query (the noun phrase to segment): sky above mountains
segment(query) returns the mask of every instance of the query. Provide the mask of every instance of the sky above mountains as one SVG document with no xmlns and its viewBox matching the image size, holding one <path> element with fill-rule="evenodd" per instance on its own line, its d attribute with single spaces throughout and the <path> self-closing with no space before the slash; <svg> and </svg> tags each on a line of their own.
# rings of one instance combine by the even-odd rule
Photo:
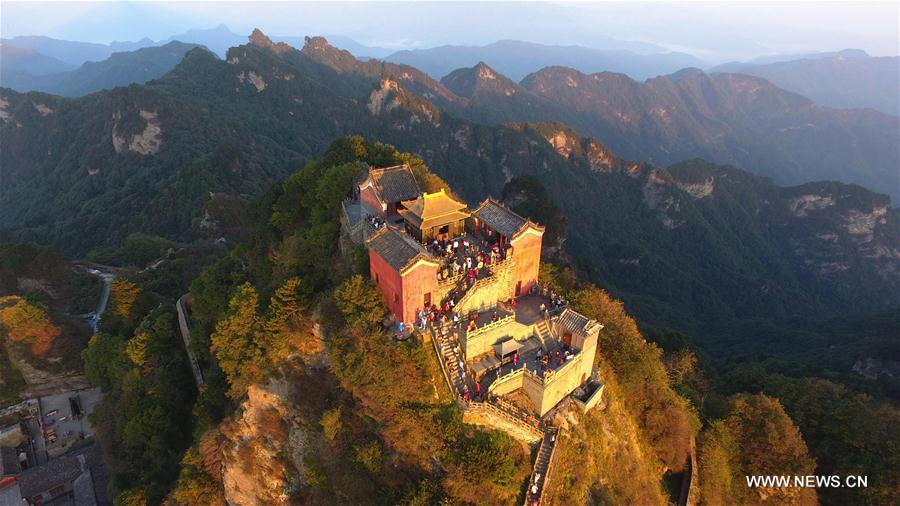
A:
<svg viewBox="0 0 900 506">
<path fill-rule="evenodd" d="M 836 50 L 851 47 L 863 49 L 873 55 L 896 55 L 900 26 L 900 5 L 896 2 L 847 2 L 745 3 L 689 2 L 649 3 L 440 2 L 422 3 L 380 2 L 359 3 L 315 2 L 118 2 L 54 2 L 34 3 L 4 2 L 0 28 L 4 39 L 20 35 L 44 35 L 57 38 L 98 42 L 150 39 L 161 40 L 193 28 L 208 28 L 225 23 L 236 33 L 248 33 L 257 25 L 269 33 L 292 35 L 340 34 L 364 44 L 400 50 L 431 47 L 447 44 L 486 44 L 504 38 L 551 44 L 567 44 L 645 52 L 684 51 L 710 62 L 749 59 L 770 54 Z"/>
</svg>

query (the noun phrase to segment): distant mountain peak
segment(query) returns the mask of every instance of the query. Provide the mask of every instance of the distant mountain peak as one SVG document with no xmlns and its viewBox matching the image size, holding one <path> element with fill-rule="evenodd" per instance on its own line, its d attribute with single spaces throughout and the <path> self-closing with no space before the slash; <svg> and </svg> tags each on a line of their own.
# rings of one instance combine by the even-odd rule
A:
<svg viewBox="0 0 900 506">
<path fill-rule="evenodd" d="M 480 60 L 474 67 L 457 69 L 444 77 L 440 82 L 448 89 L 459 96 L 470 98 L 482 91 L 502 94 L 509 96 L 519 91 L 519 86 L 507 77 L 497 72 L 484 62 Z"/>
<path fill-rule="evenodd" d="M 249 37 L 249 41 L 253 45 L 273 50 L 277 53 L 283 53 L 293 49 L 291 46 L 283 42 L 274 43 L 271 38 L 264 34 L 259 28 L 255 28 Z"/>
<path fill-rule="evenodd" d="M 704 71 L 698 68 L 694 67 L 688 67 L 668 75 L 667 78 L 672 81 L 677 82 L 687 79 L 705 77 L 708 75 Z"/>
<path fill-rule="evenodd" d="M 304 44 L 303 51 L 323 51 L 335 50 L 339 49 L 331 45 L 325 37 L 321 36 L 306 36 L 304 39 Z"/>
<path fill-rule="evenodd" d="M 836 57 L 845 58 L 868 58 L 871 56 L 864 50 L 860 49 L 848 48 L 837 52 L 835 55 Z"/>
<path fill-rule="evenodd" d="M 355 56 L 348 51 L 337 47 L 333 45 L 323 36 L 306 36 L 304 39 L 304 45 L 301 51 L 305 54 L 312 57 L 318 61 L 328 60 L 333 61 L 349 61 L 358 62 Z"/>
</svg>

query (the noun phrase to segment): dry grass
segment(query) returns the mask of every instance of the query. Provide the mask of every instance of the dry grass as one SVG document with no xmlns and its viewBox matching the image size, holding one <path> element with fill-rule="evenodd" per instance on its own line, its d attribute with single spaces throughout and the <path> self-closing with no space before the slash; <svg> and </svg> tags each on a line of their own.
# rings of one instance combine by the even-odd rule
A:
<svg viewBox="0 0 900 506">
<path fill-rule="evenodd" d="M 667 504 L 667 499 L 660 482 L 661 469 L 658 469 L 657 458 L 647 446 L 641 443 L 638 428 L 625 410 L 621 400 L 617 399 L 607 384 L 606 410 L 595 409 L 584 415 L 576 411 L 570 411 L 568 427 L 559 441 L 553 478 L 546 492 L 544 505 L 593 504 Z"/>
</svg>

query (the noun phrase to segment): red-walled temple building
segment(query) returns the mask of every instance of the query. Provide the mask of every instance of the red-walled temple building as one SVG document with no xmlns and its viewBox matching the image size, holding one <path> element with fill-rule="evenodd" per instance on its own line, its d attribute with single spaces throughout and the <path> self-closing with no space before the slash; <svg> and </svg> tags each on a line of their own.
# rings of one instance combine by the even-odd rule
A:
<svg viewBox="0 0 900 506">
<path fill-rule="evenodd" d="M 511 257 L 515 258 L 514 281 L 514 295 L 518 296 L 528 293 L 537 282 L 539 273 L 542 242 L 544 227 L 520 216 L 512 211 L 496 200 L 488 198 L 476 209 L 472 213 L 474 231 L 487 237 L 489 241 L 495 240 L 501 249 L 505 249 Z"/>
<path fill-rule="evenodd" d="M 416 312 L 423 307 L 440 301 L 433 300 L 438 279 L 438 271 L 441 261 L 429 254 L 424 247 L 402 230 L 384 224 L 367 241 L 369 253 L 371 279 L 382 293 L 389 309 L 399 321 L 412 322 L 416 320 Z"/>
<path fill-rule="evenodd" d="M 496 200 L 488 198 L 471 212 L 466 205 L 444 190 L 433 193 L 421 192 L 408 165 L 382 169 L 370 169 L 359 185 L 359 207 L 345 207 L 370 218 L 347 217 L 345 221 L 353 227 L 368 227 L 368 231 L 361 234 L 370 253 L 370 276 L 383 295 L 391 312 L 397 320 L 408 324 L 416 321 L 418 312 L 433 305 L 441 305 L 450 295 L 459 298 L 467 292 L 481 291 L 478 305 L 507 301 L 529 293 L 538 281 L 544 227 L 518 215 Z M 371 219 L 374 212 L 381 220 Z"/>
</svg>

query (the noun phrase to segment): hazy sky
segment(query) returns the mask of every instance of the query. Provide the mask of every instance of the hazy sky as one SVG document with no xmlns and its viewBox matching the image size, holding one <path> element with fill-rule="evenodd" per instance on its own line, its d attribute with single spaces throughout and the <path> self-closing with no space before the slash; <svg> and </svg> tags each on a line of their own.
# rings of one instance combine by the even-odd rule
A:
<svg viewBox="0 0 900 506">
<path fill-rule="evenodd" d="M 1 0 L 0 5 L 0 36 L 5 38 L 20 35 L 40 35 L 88 41 L 136 40 L 147 36 L 157 41 L 192 28 L 209 28 L 224 23 L 235 33 L 246 34 L 255 26 L 275 35 L 337 34 L 347 36 L 363 44 L 399 48 L 428 47 L 445 44 L 482 44 L 501 39 L 515 39 L 546 43 L 601 46 L 607 38 L 654 43 L 670 50 L 684 51 L 711 61 L 754 57 L 766 54 L 860 48 L 874 55 L 898 55 L 900 2 L 778 2 L 734 3 L 712 2 L 567 2 L 455 2 L 409 3 L 387 2 L 356 3 L 320 2 L 12 2 Z"/>
</svg>

